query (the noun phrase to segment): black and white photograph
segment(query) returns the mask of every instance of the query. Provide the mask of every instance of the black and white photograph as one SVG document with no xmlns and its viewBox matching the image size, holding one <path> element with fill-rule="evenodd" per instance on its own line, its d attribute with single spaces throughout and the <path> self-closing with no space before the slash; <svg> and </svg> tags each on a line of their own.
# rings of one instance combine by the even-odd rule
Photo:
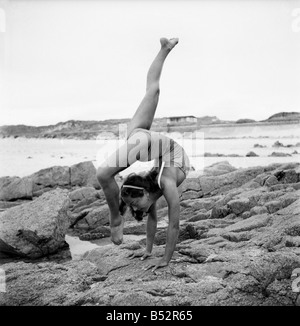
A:
<svg viewBox="0 0 300 326">
<path fill-rule="evenodd" d="M 0 306 L 98 306 L 101 322 L 141 323 L 172 320 L 183 322 L 200 320 L 202 306 L 300 306 L 300 0 L 123 0 L 0 0 Z"/>
</svg>

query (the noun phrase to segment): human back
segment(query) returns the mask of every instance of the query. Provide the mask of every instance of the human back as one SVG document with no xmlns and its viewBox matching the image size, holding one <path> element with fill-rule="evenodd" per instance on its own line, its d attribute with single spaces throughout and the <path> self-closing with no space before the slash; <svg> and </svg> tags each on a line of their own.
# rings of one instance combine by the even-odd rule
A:
<svg viewBox="0 0 300 326">
<path fill-rule="evenodd" d="M 138 160 L 143 162 L 150 161 L 154 160 L 154 167 L 161 167 L 163 161 L 164 163 L 164 167 L 172 167 L 172 166 L 180 168 L 186 175 L 190 168 L 190 162 L 188 157 L 185 151 L 176 141 L 169 137 L 161 133 L 141 128 L 136 128 L 127 139 L 128 143 L 137 145 L 129 154 L 129 161 L 138 159 Z"/>
</svg>

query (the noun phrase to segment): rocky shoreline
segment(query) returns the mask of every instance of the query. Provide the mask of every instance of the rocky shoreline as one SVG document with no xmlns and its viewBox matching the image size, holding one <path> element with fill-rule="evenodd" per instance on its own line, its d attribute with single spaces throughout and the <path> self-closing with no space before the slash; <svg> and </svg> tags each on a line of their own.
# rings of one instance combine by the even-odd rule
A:
<svg viewBox="0 0 300 326">
<path fill-rule="evenodd" d="M 181 209 L 180 236 L 174 255 L 168 267 L 153 272 L 142 270 L 147 261 L 129 258 L 130 254 L 145 247 L 145 238 L 138 241 L 129 240 L 118 246 L 111 244 L 99 247 L 87 252 L 78 260 L 72 260 L 65 235 L 78 236 L 82 241 L 109 237 L 109 211 L 102 191 L 96 179 L 96 172 L 92 162 L 85 162 L 69 167 L 53 167 L 39 171 L 25 178 L 11 177 L 0 178 L 0 267 L 5 273 L 6 292 L 0 292 L 0 305 L 64 305 L 68 306 L 77 305 L 148 305 L 152 306 L 171 305 L 243 306 L 247 305 L 300 306 L 300 289 L 294 286 L 297 275 L 293 271 L 300 267 L 300 163 L 274 164 L 243 169 L 237 169 L 225 161 L 209 166 L 203 171 L 192 171 L 180 187 Z M 162 197 L 158 203 L 158 227 L 152 259 L 163 255 L 166 240 L 167 208 L 166 201 Z M 124 234 L 133 235 L 145 235 L 145 221 L 138 223 L 127 212 Z M 117 177 L 117 181 L 120 185 L 123 178 Z"/>
<path fill-rule="evenodd" d="M 90 139 L 94 140 L 99 138 L 104 139 L 114 139 L 119 137 L 119 129 L 121 125 L 125 126 L 130 122 L 130 118 L 125 119 L 93 120 L 70 120 L 58 123 L 54 125 L 40 126 L 16 125 L 4 125 L 0 126 L 0 138 L 17 138 L 22 137 L 26 138 L 55 139 L 69 139 L 86 140 Z M 207 128 L 227 128 L 232 129 L 248 127 L 271 127 L 276 128 L 276 126 L 285 125 L 289 126 L 300 124 L 300 112 L 281 112 L 272 116 L 265 120 L 257 121 L 250 119 L 240 119 L 236 121 L 221 120 L 215 116 L 209 116 L 197 117 L 197 123 L 183 122 L 177 123 L 169 123 L 167 118 L 154 118 L 152 126 L 152 130 L 160 132 L 181 132 L 179 133 L 198 131 L 204 131 L 208 133 Z"/>
</svg>

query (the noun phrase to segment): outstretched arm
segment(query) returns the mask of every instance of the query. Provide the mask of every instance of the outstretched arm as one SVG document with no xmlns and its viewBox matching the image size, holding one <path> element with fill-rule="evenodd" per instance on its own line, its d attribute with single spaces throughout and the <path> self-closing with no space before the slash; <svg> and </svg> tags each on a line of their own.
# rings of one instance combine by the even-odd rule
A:
<svg viewBox="0 0 300 326">
<path fill-rule="evenodd" d="M 177 243 L 179 232 L 180 203 L 179 196 L 175 180 L 169 180 L 164 183 L 163 193 L 165 197 L 168 204 L 168 212 L 169 224 L 167 229 L 167 233 L 165 253 L 162 259 L 167 265 L 172 257 Z"/>
<path fill-rule="evenodd" d="M 150 208 L 148 215 L 146 229 L 146 249 L 144 250 L 136 251 L 129 255 L 130 259 L 131 258 L 141 257 L 141 260 L 144 260 L 151 256 L 155 236 L 157 228 L 157 218 L 156 207 L 156 203 L 154 203 Z"/>
<path fill-rule="evenodd" d="M 167 235 L 165 251 L 164 255 L 161 259 L 154 263 L 150 263 L 146 269 L 153 267 L 152 271 L 154 271 L 158 268 L 167 266 L 173 255 L 176 245 L 178 239 L 179 231 L 180 202 L 176 182 L 173 178 L 164 178 L 162 190 L 168 204 L 168 210 L 169 224 L 167 230 Z"/>
<path fill-rule="evenodd" d="M 147 225 L 146 232 L 147 230 L 146 247 L 146 253 L 147 253 L 151 254 L 153 246 L 155 236 L 157 228 L 157 218 L 156 207 L 156 203 L 154 203 L 151 207 L 149 212 L 147 221 Z"/>
</svg>

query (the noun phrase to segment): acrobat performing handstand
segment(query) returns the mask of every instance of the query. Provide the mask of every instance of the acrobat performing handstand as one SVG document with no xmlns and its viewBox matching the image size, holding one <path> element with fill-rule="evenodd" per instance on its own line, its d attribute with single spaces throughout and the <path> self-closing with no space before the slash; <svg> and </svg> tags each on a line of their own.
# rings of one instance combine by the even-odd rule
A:
<svg viewBox="0 0 300 326">
<path fill-rule="evenodd" d="M 160 77 L 165 60 L 169 54 L 178 42 L 178 38 L 160 38 L 161 47 L 150 67 L 147 74 L 146 93 L 128 126 L 126 142 L 121 146 L 103 163 L 97 168 L 97 177 L 102 188 L 110 211 L 110 217 L 111 239 L 114 244 L 119 245 L 123 242 L 124 213 L 128 207 L 137 220 L 142 220 L 144 216 L 148 214 L 146 229 L 147 233 L 146 240 L 146 248 L 141 257 L 142 261 L 151 256 L 157 225 L 156 202 L 161 196 L 165 197 L 168 207 L 168 225 L 164 257 L 148 265 L 146 269 L 150 268 L 154 270 L 168 265 L 173 255 L 178 240 L 180 211 L 180 197 L 178 191 L 178 187 L 185 179 L 190 168 L 189 158 L 183 148 L 172 139 L 158 132 L 150 131 L 158 103 L 160 91 Z M 125 179 L 120 189 L 114 177 L 137 161 L 151 161 L 154 160 L 154 166 L 150 171 L 139 173 L 131 173 Z"/>
</svg>

